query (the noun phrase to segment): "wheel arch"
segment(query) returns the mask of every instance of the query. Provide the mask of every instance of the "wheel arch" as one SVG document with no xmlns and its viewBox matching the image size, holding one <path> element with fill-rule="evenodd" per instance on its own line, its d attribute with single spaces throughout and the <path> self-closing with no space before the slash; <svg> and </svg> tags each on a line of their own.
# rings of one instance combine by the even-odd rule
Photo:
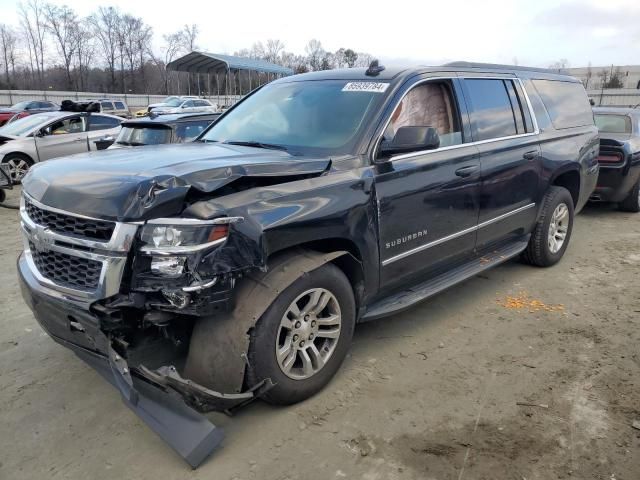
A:
<svg viewBox="0 0 640 480">
<path fill-rule="evenodd" d="M 559 186 L 568 190 L 572 197 L 575 209 L 577 208 L 580 197 L 581 181 L 579 168 L 576 166 L 569 166 L 566 168 L 556 171 L 549 181 L 549 186 Z"/>
</svg>

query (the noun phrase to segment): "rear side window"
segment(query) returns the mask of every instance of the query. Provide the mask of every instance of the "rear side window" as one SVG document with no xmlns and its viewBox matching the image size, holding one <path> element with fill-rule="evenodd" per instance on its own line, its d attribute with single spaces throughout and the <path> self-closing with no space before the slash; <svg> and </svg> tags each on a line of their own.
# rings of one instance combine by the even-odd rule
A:
<svg viewBox="0 0 640 480">
<path fill-rule="evenodd" d="M 524 133 L 531 130 L 529 117 L 524 115 L 525 105 L 519 97 L 513 81 L 506 79 L 465 79 L 465 85 L 471 112 L 471 120 L 474 133 L 474 140 L 479 141 L 506 137 Z"/>
<path fill-rule="evenodd" d="M 120 121 L 116 119 L 99 115 L 91 115 L 89 122 L 89 130 L 94 131 L 114 128 L 120 125 Z"/>
<path fill-rule="evenodd" d="M 126 109 L 125 105 L 121 102 L 116 101 L 115 104 L 116 109 L 120 110 L 124 110 Z"/>
<path fill-rule="evenodd" d="M 596 125 L 600 132 L 607 133 L 631 133 L 631 121 L 629 116 L 605 114 L 595 114 L 594 116 Z"/>
<path fill-rule="evenodd" d="M 111 102 L 103 101 L 102 100 L 101 105 L 103 110 L 113 110 L 113 105 Z"/>
<path fill-rule="evenodd" d="M 592 109 L 585 90 L 581 83 L 545 80 L 532 80 L 534 86 L 541 98 L 550 116 L 553 126 L 557 129 L 561 129 L 589 125 L 593 125 L 594 121 Z"/>
<path fill-rule="evenodd" d="M 187 142 L 191 141 L 199 135 L 211 123 L 211 120 L 201 120 L 203 121 L 191 122 L 186 122 L 176 125 L 176 143 L 180 143 Z"/>
</svg>

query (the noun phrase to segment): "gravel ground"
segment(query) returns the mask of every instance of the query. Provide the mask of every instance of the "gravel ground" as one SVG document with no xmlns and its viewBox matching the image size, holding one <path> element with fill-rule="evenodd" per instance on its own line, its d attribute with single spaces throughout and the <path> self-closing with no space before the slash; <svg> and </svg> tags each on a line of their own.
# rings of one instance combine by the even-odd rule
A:
<svg viewBox="0 0 640 480">
<path fill-rule="evenodd" d="M 194 472 L 122 404 L 118 393 L 71 353 L 45 336 L 20 297 L 14 262 L 20 248 L 16 211 L 0 209 L 0 233 L 2 321 L 0 348 L 0 478 L 5 479 L 206 479 L 458 479 L 580 479 L 637 480 L 640 476 L 640 431 L 631 427 L 634 420 L 640 420 L 640 281 L 640 215 L 620 213 L 607 206 L 590 206 L 577 218 L 569 250 L 560 264 L 550 269 L 539 269 L 512 262 L 478 276 L 402 314 L 357 327 L 352 352 L 336 378 L 319 395 L 294 407 L 276 408 L 256 402 L 233 418 L 213 414 L 210 419 L 227 430 L 223 447 Z"/>
</svg>

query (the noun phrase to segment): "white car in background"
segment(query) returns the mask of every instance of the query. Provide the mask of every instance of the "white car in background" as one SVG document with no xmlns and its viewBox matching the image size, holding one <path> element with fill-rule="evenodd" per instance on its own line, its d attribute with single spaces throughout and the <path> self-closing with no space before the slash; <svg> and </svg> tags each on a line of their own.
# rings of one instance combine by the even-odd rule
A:
<svg viewBox="0 0 640 480">
<path fill-rule="evenodd" d="M 158 114 L 173 113 L 171 114 L 180 113 L 215 113 L 219 112 L 218 105 L 212 103 L 208 100 L 195 98 L 193 99 L 177 98 L 179 99 L 171 100 L 164 105 L 153 108 L 152 112 Z"/>
<path fill-rule="evenodd" d="M 106 114 L 59 111 L 31 115 L 14 121 L 0 128 L 0 163 L 8 166 L 9 171 L 14 183 L 19 183 L 32 165 L 45 160 L 84 152 L 104 149 L 114 141 L 120 131 L 122 118 Z"/>
<path fill-rule="evenodd" d="M 200 98 L 196 96 L 167 96 L 162 102 L 158 103 L 150 104 L 146 109 L 136 112 L 136 116 L 145 116 L 153 110 L 159 107 L 166 107 L 169 103 L 173 104 L 177 101 L 181 100 L 194 99 Z M 141 113 L 144 112 L 144 115 Z"/>
</svg>

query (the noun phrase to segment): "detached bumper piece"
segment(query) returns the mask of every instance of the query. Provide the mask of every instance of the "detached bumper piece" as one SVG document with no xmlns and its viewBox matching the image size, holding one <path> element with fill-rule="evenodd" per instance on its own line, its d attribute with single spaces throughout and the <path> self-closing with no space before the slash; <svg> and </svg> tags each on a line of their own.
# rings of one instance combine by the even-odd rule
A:
<svg viewBox="0 0 640 480">
<path fill-rule="evenodd" d="M 131 368 L 123 358 L 113 348 L 111 340 L 100 330 L 98 319 L 87 310 L 71 303 L 63 296 L 56 297 L 55 293 L 40 285 L 25 264 L 24 255 L 18 259 L 19 280 L 23 296 L 41 327 L 57 342 L 71 350 L 120 391 L 124 403 L 183 458 L 193 468 L 197 468 L 220 444 L 224 437 L 223 430 L 215 426 L 199 412 L 214 411 L 224 411 L 228 413 L 248 403 L 272 386 L 269 382 L 263 382 L 247 392 L 236 394 L 223 394 L 208 389 L 180 376 L 173 366 L 163 367 L 152 371 L 141 365 Z"/>
</svg>

